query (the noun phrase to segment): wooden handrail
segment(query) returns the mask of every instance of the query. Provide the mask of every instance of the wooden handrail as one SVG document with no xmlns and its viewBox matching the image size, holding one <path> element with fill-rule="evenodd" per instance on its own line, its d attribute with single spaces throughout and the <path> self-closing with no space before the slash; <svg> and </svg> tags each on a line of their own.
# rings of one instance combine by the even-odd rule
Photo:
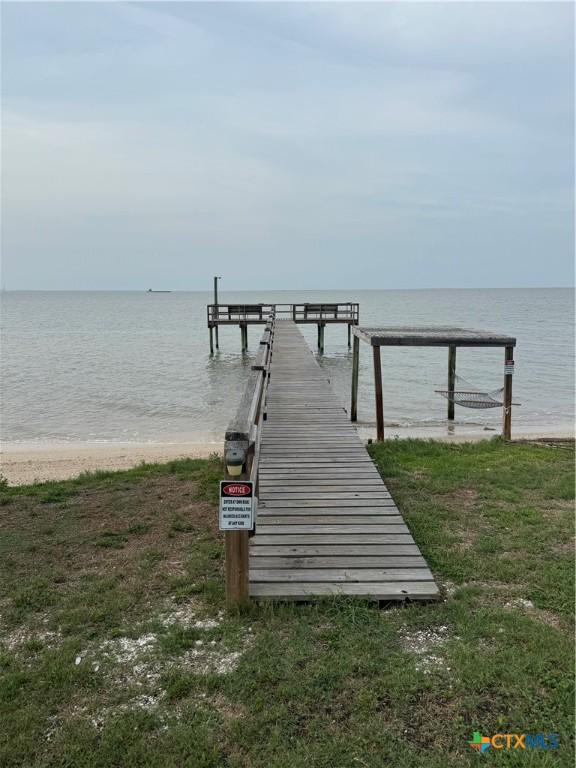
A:
<svg viewBox="0 0 576 768">
<path fill-rule="evenodd" d="M 272 313 L 278 318 L 284 317 L 288 319 L 299 320 L 322 321 L 327 318 L 335 320 L 351 321 L 357 324 L 359 319 L 359 304 L 354 302 L 297 302 L 282 304 L 244 304 L 234 303 L 207 305 L 207 316 L 208 324 L 216 324 L 220 322 L 240 322 L 263 319 Z"/>
<path fill-rule="evenodd" d="M 250 480 L 254 482 L 255 497 L 258 498 L 258 470 L 262 425 L 264 418 L 268 383 L 270 375 L 270 364 L 273 352 L 275 313 L 273 309 L 269 315 L 256 360 L 252 367 L 238 408 L 226 431 L 224 449 L 224 459 L 226 467 L 226 458 L 230 451 L 241 451 L 244 459 L 241 476 L 235 480 Z M 248 601 L 248 542 L 251 532 L 243 530 L 225 532 L 226 556 L 226 601 L 229 606 Z"/>
</svg>

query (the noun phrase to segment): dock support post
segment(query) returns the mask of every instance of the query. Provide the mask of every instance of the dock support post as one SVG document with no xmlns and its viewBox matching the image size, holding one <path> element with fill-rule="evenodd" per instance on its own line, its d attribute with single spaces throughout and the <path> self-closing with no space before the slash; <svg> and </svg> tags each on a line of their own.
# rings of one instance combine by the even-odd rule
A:
<svg viewBox="0 0 576 768">
<path fill-rule="evenodd" d="M 246 324 L 240 324 L 241 338 L 241 348 L 242 352 L 246 352 L 248 349 L 248 333 Z"/>
<path fill-rule="evenodd" d="M 456 345 L 449 345 L 448 354 L 448 407 L 447 416 L 448 420 L 454 420 L 455 411 L 454 396 L 456 369 Z"/>
<path fill-rule="evenodd" d="M 504 389 L 503 396 L 503 428 L 502 435 L 505 440 L 511 440 L 512 394 L 512 383 L 514 363 L 514 346 L 505 346 L 505 353 Z"/>
<path fill-rule="evenodd" d="M 359 358 L 360 340 L 355 334 L 353 341 L 352 377 L 351 396 L 351 401 L 350 418 L 353 423 L 357 421 L 358 384 L 359 378 Z"/>
<path fill-rule="evenodd" d="M 214 276 L 213 280 L 214 282 L 214 303 L 216 315 L 216 320 L 218 322 L 220 313 L 219 307 L 218 296 L 218 280 L 222 278 L 218 276 Z M 215 326 L 215 333 L 216 349 L 219 350 L 219 331 L 217 323 Z"/>
<path fill-rule="evenodd" d="M 228 607 L 241 603 L 247 602 L 249 595 L 248 579 L 249 541 L 249 531 L 229 531 L 225 533 L 226 579 L 226 603 Z"/>
<path fill-rule="evenodd" d="M 349 322 L 347 325 L 347 345 L 349 349 L 351 346 L 351 326 Z"/>
<path fill-rule="evenodd" d="M 227 607 L 233 607 L 249 601 L 249 536 L 251 532 L 247 530 L 229 530 L 224 533 L 225 543 L 225 594 Z M 241 477 L 232 477 L 225 468 L 225 479 L 236 481 L 249 479 L 250 474 L 248 456 L 247 454 Z M 225 445 L 225 457 L 226 455 L 226 443 Z"/>
<path fill-rule="evenodd" d="M 324 351 L 324 337 L 325 325 L 326 324 L 323 323 L 319 324 L 319 350 L 322 354 Z"/>
<path fill-rule="evenodd" d="M 213 332 L 213 329 L 210 325 L 209 332 L 210 353 L 210 355 L 213 355 L 214 353 Z"/>
<path fill-rule="evenodd" d="M 381 363 L 380 347 L 376 344 L 373 348 L 374 375 L 375 391 L 376 419 L 377 431 L 377 442 L 384 442 L 384 427 L 383 404 L 382 382 Z"/>
</svg>

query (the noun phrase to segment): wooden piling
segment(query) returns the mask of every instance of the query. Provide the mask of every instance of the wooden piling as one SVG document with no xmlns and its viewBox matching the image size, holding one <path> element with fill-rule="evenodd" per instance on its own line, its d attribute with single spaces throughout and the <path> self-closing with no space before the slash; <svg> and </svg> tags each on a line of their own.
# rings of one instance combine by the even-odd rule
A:
<svg viewBox="0 0 576 768">
<path fill-rule="evenodd" d="M 243 323 L 239 325 L 241 333 L 241 346 L 242 352 L 246 352 L 248 349 L 248 334 L 247 325 Z"/>
<path fill-rule="evenodd" d="M 351 327 L 350 323 L 348 323 L 347 328 L 347 345 L 349 349 L 351 346 Z"/>
<path fill-rule="evenodd" d="M 224 448 L 225 474 L 225 479 L 237 482 L 250 480 L 254 453 L 253 448 L 250 444 L 250 434 L 255 416 L 254 409 L 254 388 L 261 379 L 262 375 L 262 369 L 251 369 L 249 383 L 244 393 L 236 414 L 226 433 Z M 225 593 L 227 608 L 249 601 L 249 539 L 251 531 L 247 530 L 226 530 L 224 534 L 225 542 Z M 244 450 L 244 462 L 241 475 L 232 477 L 228 472 L 226 461 L 227 449 Z"/>
<path fill-rule="evenodd" d="M 502 435 L 505 440 L 511 440 L 512 395 L 512 386 L 514 359 L 514 346 L 505 346 L 505 368 L 504 381 L 503 404 L 503 430 Z"/>
<path fill-rule="evenodd" d="M 225 531 L 225 582 L 226 603 L 229 608 L 249 600 L 249 537 L 250 531 L 246 530 Z M 249 480 L 248 468 L 246 464 L 243 473 L 240 478 L 236 477 L 232 478 L 226 471 L 225 477 L 229 480 Z"/>
<path fill-rule="evenodd" d="M 225 536 L 226 580 L 226 603 L 228 607 L 249 601 L 249 531 L 226 531 Z"/>
<path fill-rule="evenodd" d="M 384 442 L 384 426 L 383 403 L 382 381 L 381 362 L 380 347 L 376 345 L 372 347 L 373 351 L 374 374 L 375 390 L 376 419 L 377 431 L 377 442 Z"/>
<path fill-rule="evenodd" d="M 214 305 L 216 313 L 216 322 L 218 323 L 219 319 L 219 313 L 218 290 L 218 280 L 221 279 L 219 276 L 214 276 L 213 280 L 214 282 Z M 216 349 L 219 350 L 219 333 L 218 324 L 215 324 L 215 333 Z"/>
<path fill-rule="evenodd" d="M 456 345 L 449 345 L 448 350 L 448 399 L 447 416 L 448 420 L 454 420 L 455 414 L 454 393 L 455 387 L 456 365 Z"/>
<path fill-rule="evenodd" d="M 214 353 L 213 333 L 213 329 L 211 326 L 209 329 L 209 336 L 210 350 L 210 354 L 213 355 Z"/>
<path fill-rule="evenodd" d="M 357 422 L 358 389 L 359 375 L 359 359 L 360 341 L 358 337 L 354 335 L 353 344 L 352 373 L 351 400 L 350 418 L 352 422 Z"/>
</svg>

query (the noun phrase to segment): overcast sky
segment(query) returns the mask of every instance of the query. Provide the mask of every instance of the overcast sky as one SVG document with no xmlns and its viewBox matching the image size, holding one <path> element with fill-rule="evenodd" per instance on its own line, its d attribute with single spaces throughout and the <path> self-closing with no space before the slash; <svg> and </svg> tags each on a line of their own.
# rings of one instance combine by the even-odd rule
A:
<svg viewBox="0 0 576 768">
<path fill-rule="evenodd" d="M 3 284 L 9 289 L 205 289 L 214 273 L 225 276 L 224 288 L 406 288 L 570 285 L 573 273 L 573 6 L 569 3 L 160 3 L 3 3 Z"/>
</svg>

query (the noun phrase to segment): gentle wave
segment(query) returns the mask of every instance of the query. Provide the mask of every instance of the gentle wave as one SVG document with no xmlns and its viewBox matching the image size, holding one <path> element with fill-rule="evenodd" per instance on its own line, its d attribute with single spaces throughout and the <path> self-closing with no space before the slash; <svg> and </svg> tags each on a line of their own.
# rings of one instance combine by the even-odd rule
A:
<svg viewBox="0 0 576 768">
<path fill-rule="evenodd" d="M 251 362 L 257 353 L 261 327 L 249 328 L 250 353 L 241 352 L 238 327 L 220 329 L 220 353 L 210 358 L 205 305 L 211 301 L 210 293 L 5 292 L 2 296 L 2 436 L 4 441 L 160 441 L 198 434 L 221 435 L 240 398 Z M 518 289 L 514 290 L 479 290 L 222 293 L 221 302 L 359 301 L 362 325 L 452 325 L 501 331 L 517 336 L 514 400 L 523 404 L 514 410 L 514 423 L 525 428 L 550 428 L 573 423 L 574 379 L 573 292 L 568 289 Z M 385 418 L 391 428 L 446 426 L 446 401 L 433 392 L 446 382 L 447 354 L 443 348 L 386 348 L 382 350 Z M 349 401 L 351 358 L 344 325 L 326 328 L 325 353 L 319 360 L 346 409 Z M 503 364 L 502 349 L 458 349 L 457 372 L 487 391 L 502 385 Z M 365 345 L 361 345 L 359 418 L 365 428 L 374 424 L 371 358 Z M 458 408 L 456 424 L 481 431 L 500 428 L 501 409 L 478 412 Z M 304 335 L 314 350 L 316 326 L 302 326 Z"/>
</svg>

